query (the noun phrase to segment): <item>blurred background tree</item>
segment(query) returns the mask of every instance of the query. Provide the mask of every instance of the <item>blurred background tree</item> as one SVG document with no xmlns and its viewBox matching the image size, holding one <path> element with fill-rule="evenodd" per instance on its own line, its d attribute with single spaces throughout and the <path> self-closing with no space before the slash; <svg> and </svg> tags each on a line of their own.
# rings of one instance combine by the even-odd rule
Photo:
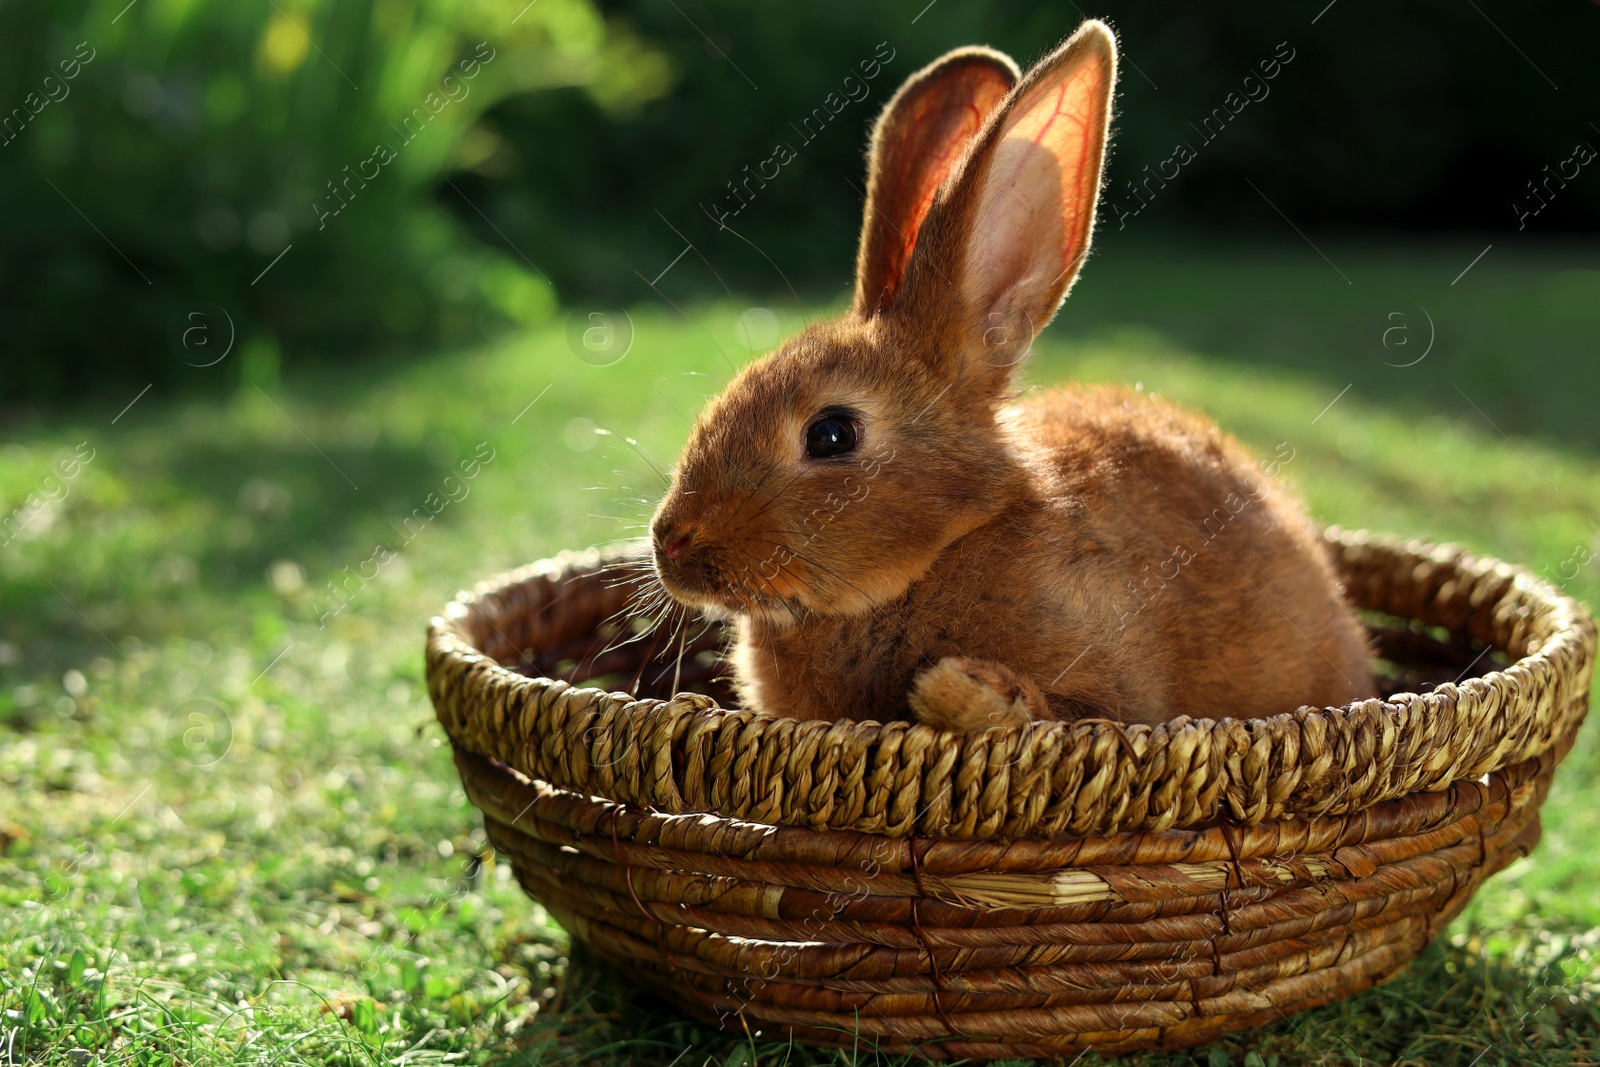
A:
<svg viewBox="0 0 1600 1067">
<path fill-rule="evenodd" d="M 673 299 L 729 287 L 755 295 L 795 287 L 831 297 L 845 282 L 859 220 L 863 147 L 872 118 L 904 76 L 955 44 L 987 41 L 1026 62 L 1089 14 L 1110 18 L 1122 36 L 1126 62 L 1108 203 L 1136 204 L 1127 182 L 1143 180 L 1186 141 L 1197 155 L 1127 227 L 1151 236 L 1197 231 L 1233 238 L 1275 222 L 1260 194 L 1303 228 L 1592 234 L 1600 224 L 1600 180 L 1574 181 L 1530 222 L 1517 217 L 1529 181 L 1569 160 L 1578 142 L 1600 147 L 1590 84 L 1598 7 L 1570 1 L 1522 5 L 1427 2 L 1395 8 L 1352 0 L 1169 7 L 1146 0 L 1111 0 L 1096 9 L 972 0 L 822 0 L 801 6 L 709 0 L 275 0 L 235 4 L 180 0 L 93 0 L 87 3 L 0 3 L 0 304 L 9 310 L 0 398 L 50 397 L 171 380 L 207 355 L 183 344 L 195 308 L 225 308 L 246 351 L 245 374 L 272 375 L 279 361 L 335 360 L 470 343 L 489 332 L 549 314 L 560 300 L 636 301 L 691 240 L 718 266 L 672 274 Z M 723 231 L 710 215 L 733 204 L 727 185 L 762 167 L 782 141 L 795 155 Z M 1233 95 L 1268 91 L 1272 106 L 1248 105 L 1210 142 L 1198 128 Z M 1243 83 L 1283 46 L 1294 56 L 1262 90 Z M 396 152 L 371 181 L 347 182 L 383 142 Z M 1538 65 L 1501 33 L 1509 25 L 1518 40 L 1538 42 Z M 404 121 L 421 107 L 428 119 L 408 143 Z M 492 53 L 469 82 L 459 64 Z M 93 53 L 69 82 L 60 64 Z"/>
</svg>

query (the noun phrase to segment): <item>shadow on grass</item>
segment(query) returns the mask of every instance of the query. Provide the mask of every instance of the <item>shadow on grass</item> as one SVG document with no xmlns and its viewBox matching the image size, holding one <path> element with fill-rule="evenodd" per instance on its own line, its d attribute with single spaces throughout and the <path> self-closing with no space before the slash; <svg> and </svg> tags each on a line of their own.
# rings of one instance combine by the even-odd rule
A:
<svg viewBox="0 0 1600 1067">
<path fill-rule="evenodd" d="M 141 458 L 134 518 L 100 515 L 88 521 L 103 528 L 122 523 L 117 532 L 32 547 L 30 567 L 10 571 L 0 589 L 0 637 L 27 644 L 33 666 L 55 676 L 84 661 L 84 652 L 118 658 L 127 638 L 158 646 L 176 636 L 199 638 L 215 628 L 219 612 L 249 620 L 262 609 L 276 614 L 295 610 L 272 593 L 268 573 L 275 563 L 292 563 L 287 580 L 305 584 L 303 615 L 315 622 L 315 603 L 334 601 L 323 585 L 369 560 L 379 542 L 398 548 L 417 530 L 454 521 L 447 507 L 435 518 L 424 504 L 449 472 L 430 461 L 423 449 L 378 444 L 365 449 L 320 444 L 326 459 L 310 449 L 252 441 L 206 441 L 204 447 L 175 447 Z"/>
<path fill-rule="evenodd" d="M 243 520 L 243 524 L 207 541 L 195 561 L 213 591 L 225 593 L 260 583 L 267 566 L 276 560 L 297 560 L 312 574 L 356 564 L 373 552 L 375 536 L 392 545 L 405 537 L 404 522 L 420 508 L 431 520 L 424 503 L 429 492 L 444 497 L 439 483 L 452 472 L 429 459 L 424 448 L 407 448 L 381 442 L 367 448 L 320 443 L 321 456 L 293 448 L 229 442 L 203 451 L 186 450 L 172 457 L 166 476 L 185 498 L 202 502 L 213 513 Z"/>
<path fill-rule="evenodd" d="M 1196 354 L 1325 380 L 1330 399 L 1346 385 L 1376 403 L 1419 413 L 1472 416 L 1486 432 L 1538 438 L 1592 455 L 1600 451 L 1600 422 L 1592 414 L 1600 389 L 1600 272 L 1593 246 L 1556 243 L 1518 247 L 1496 245 L 1473 264 L 1483 245 L 1403 245 L 1220 247 L 1214 241 L 1150 244 L 1106 230 L 1096 240 L 1096 254 L 1050 332 L 1058 338 L 1092 338 L 1109 330 L 1132 328 L 1157 331 Z"/>
</svg>

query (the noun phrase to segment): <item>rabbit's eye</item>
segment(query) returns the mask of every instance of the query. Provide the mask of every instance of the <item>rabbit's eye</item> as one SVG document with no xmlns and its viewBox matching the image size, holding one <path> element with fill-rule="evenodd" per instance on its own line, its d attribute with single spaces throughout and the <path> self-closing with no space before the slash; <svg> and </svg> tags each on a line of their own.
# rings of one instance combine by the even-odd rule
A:
<svg viewBox="0 0 1600 1067">
<path fill-rule="evenodd" d="M 847 454 L 855 450 L 858 443 L 858 429 L 855 420 L 843 413 L 836 412 L 823 414 L 809 426 L 806 433 L 806 454 L 812 458 L 829 458 Z"/>
</svg>

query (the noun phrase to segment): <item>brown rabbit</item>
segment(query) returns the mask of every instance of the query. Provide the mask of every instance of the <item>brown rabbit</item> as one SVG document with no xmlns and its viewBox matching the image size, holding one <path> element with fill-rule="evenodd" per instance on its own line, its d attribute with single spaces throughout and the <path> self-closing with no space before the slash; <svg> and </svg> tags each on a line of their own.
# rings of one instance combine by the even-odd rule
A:
<svg viewBox="0 0 1600 1067">
<path fill-rule="evenodd" d="M 655 566 L 664 589 L 679 602 L 737 620 L 736 681 L 746 707 L 804 719 L 909 717 L 958 730 L 1085 715 L 1151 724 L 1177 715 L 1254 717 L 1372 696 L 1363 631 L 1300 504 L 1210 421 L 1140 394 L 1102 386 L 1059 390 L 1015 406 L 1016 376 L 1037 331 L 1054 316 L 1088 250 L 1105 149 L 1116 64 L 1113 36 L 1101 22 L 1089 21 L 1022 78 L 1008 58 L 987 49 L 959 49 L 913 76 L 889 103 L 875 130 L 854 307 L 843 319 L 811 327 L 741 372 L 700 417 L 652 524 Z"/>
</svg>

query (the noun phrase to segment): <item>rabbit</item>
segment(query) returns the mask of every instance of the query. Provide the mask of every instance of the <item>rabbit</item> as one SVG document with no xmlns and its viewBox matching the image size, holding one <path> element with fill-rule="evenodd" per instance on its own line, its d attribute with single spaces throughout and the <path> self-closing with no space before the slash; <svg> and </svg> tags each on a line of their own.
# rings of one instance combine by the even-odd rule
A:
<svg viewBox="0 0 1600 1067">
<path fill-rule="evenodd" d="M 1373 696 L 1365 632 L 1344 597 L 1323 541 L 1298 501 L 1212 421 L 1141 393 L 1100 386 L 1057 389 L 1018 404 L 1018 374 L 1034 339 L 1062 303 L 1090 247 L 1116 75 L 1115 41 L 1104 23 L 1089 20 L 1023 76 L 1006 55 L 981 47 L 957 49 L 911 77 L 886 106 L 872 134 L 866 207 L 852 308 L 839 320 L 812 325 L 742 371 L 700 414 L 651 523 L 650 561 L 662 588 L 680 604 L 734 622 L 733 681 L 743 707 L 798 719 L 907 719 L 958 732 L 1081 717 L 1151 725 L 1178 716 L 1246 719 Z"/>
</svg>

